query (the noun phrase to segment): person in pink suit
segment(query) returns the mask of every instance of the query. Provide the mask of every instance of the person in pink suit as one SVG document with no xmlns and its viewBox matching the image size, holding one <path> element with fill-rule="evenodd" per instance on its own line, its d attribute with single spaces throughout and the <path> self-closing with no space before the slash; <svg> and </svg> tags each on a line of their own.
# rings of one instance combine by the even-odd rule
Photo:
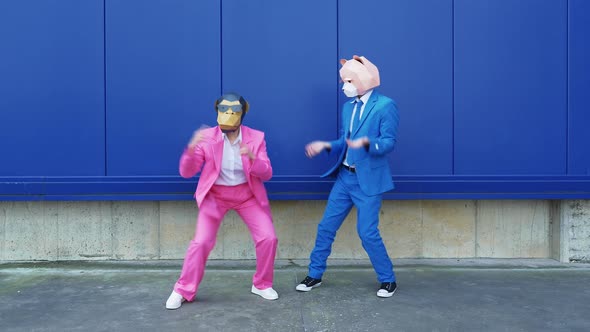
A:
<svg viewBox="0 0 590 332">
<path fill-rule="evenodd" d="M 273 288 L 274 261 L 278 242 L 275 231 L 266 190 L 263 183 L 272 177 L 272 166 L 267 154 L 264 133 L 241 124 L 249 106 L 243 97 L 235 93 L 229 93 L 220 97 L 215 104 L 218 126 L 210 128 L 201 128 L 194 133 L 180 159 L 179 172 L 182 177 L 191 178 L 200 172 L 200 176 L 195 194 L 195 198 L 199 209 L 195 235 L 188 248 L 180 277 L 166 303 L 166 309 L 178 309 L 184 301 L 194 301 L 203 276 L 207 259 L 216 242 L 216 236 L 222 220 L 227 212 L 231 209 L 235 210 L 247 226 L 254 242 L 256 254 L 256 271 L 253 277 L 251 292 L 268 300 L 278 300 L 278 294 Z"/>
</svg>

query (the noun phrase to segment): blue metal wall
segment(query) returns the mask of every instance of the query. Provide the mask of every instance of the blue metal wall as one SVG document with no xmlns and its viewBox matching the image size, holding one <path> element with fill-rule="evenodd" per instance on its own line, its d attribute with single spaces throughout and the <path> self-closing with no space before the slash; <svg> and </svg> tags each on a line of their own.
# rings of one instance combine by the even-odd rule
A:
<svg viewBox="0 0 590 332">
<path fill-rule="evenodd" d="M 366 0 L 362 2 L 346 0 L 284 2 L 269 0 L 87 0 L 9 0 L 0 2 L 0 153 L 0 199 L 190 199 L 197 179 L 183 180 L 177 174 L 178 157 L 193 131 L 203 124 L 215 125 L 214 101 L 224 91 L 239 91 L 252 105 L 244 123 L 265 131 L 275 176 L 267 186 L 273 199 L 325 198 L 332 181 L 318 178 L 334 160 L 324 155 L 311 160 L 304 157 L 303 146 L 313 139 L 333 139 L 337 136 L 342 98 L 338 81 L 338 59 L 364 54 L 381 68 L 381 92 L 397 100 L 401 115 L 398 145 L 390 160 L 398 187 L 386 198 L 590 198 L 590 132 L 586 128 L 590 121 L 590 43 L 590 0 Z"/>
<path fill-rule="evenodd" d="M 2 161 L 0 165 L 0 176 L 22 177 L 39 175 L 50 176 L 101 176 L 105 175 L 104 66 L 104 25 L 103 4 L 101 0 L 85 1 L 70 0 L 54 1 L 14 1 L 0 1 L 0 150 Z"/>
<path fill-rule="evenodd" d="M 590 1 L 584 0 L 571 0 L 569 3 L 568 68 L 568 129 L 567 133 L 568 161 L 567 174 L 590 175 L 590 132 L 588 128 L 590 124 Z"/>
<path fill-rule="evenodd" d="M 200 123 L 216 119 L 213 106 L 221 87 L 220 14 L 219 1 L 120 0 L 107 0 L 105 4 L 106 104 L 106 176 L 150 176 L 177 175 L 179 154 L 183 146 Z"/>
</svg>

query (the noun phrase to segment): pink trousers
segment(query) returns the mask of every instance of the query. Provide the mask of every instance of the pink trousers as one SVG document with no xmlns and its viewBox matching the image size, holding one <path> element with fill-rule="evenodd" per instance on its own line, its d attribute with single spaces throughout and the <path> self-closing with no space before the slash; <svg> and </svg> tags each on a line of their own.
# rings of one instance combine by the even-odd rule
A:
<svg viewBox="0 0 590 332">
<path fill-rule="evenodd" d="M 193 301 L 197 293 L 198 287 L 203 277 L 207 259 L 216 242 L 216 236 L 222 220 L 227 212 L 231 209 L 235 210 L 247 226 L 254 242 L 256 253 L 256 271 L 253 277 L 253 285 L 260 289 L 272 288 L 274 268 L 274 262 L 278 243 L 273 224 L 270 210 L 261 206 L 255 198 L 247 183 L 235 186 L 226 186 L 214 185 L 202 202 L 199 210 L 195 235 L 188 248 L 180 277 L 174 287 L 175 291 L 180 294 L 188 301 Z"/>
</svg>

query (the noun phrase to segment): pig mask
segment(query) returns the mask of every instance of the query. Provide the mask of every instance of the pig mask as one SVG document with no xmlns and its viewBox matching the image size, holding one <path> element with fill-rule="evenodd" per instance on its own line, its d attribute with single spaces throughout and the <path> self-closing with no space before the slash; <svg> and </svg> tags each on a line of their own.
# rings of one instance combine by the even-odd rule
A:
<svg viewBox="0 0 590 332">
<path fill-rule="evenodd" d="M 340 63 L 342 66 L 339 72 L 341 78 L 344 83 L 343 90 L 348 97 L 353 97 L 349 91 L 353 91 L 356 87 L 356 94 L 360 96 L 364 95 L 368 91 L 380 85 L 380 80 L 378 68 L 366 58 L 362 56 L 360 57 L 354 54 L 353 59 L 349 60 L 341 59 Z"/>
</svg>

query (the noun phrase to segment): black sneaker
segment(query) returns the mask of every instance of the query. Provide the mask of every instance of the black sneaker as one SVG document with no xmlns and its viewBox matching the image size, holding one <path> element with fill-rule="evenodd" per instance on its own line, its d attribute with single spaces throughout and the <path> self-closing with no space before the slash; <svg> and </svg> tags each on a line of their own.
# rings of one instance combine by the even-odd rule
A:
<svg viewBox="0 0 590 332">
<path fill-rule="evenodd" d="M 296 286 L 296 290 L 298 291 L 307 292 L 311 290 L 313 288 L 317 287 L 321 285 L 321 279 L 316 279 L 309 276 L 307 276 L 300 284 Z"/>
<path fill-rule="evenodd" d="M 384 298 L 393 296 L 397 288 L 396 282 L 383 282 L 385 283 L 381 283 L 380 289 L 378 290 L 377 295 L 378 297 L 382 297 Z"/>
</svg>

